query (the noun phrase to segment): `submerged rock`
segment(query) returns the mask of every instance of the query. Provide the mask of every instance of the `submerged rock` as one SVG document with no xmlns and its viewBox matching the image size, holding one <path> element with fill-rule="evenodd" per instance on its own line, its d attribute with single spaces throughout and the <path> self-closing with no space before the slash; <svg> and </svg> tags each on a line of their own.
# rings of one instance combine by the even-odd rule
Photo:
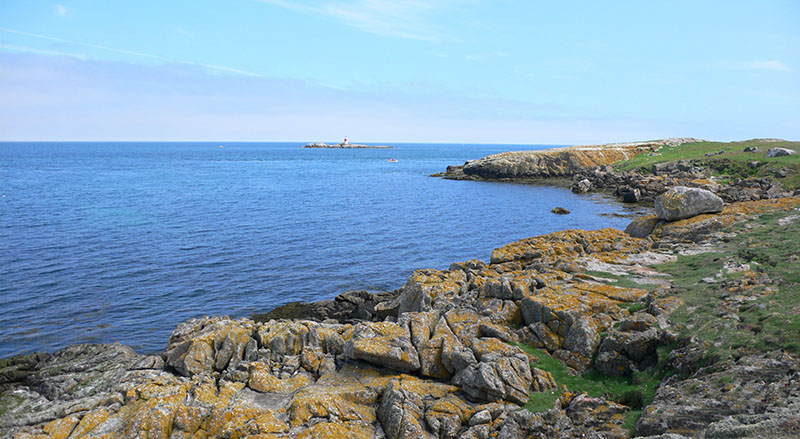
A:
<svg viewBox="0 0 800 439">
<path fill-rule="evenodd" d="M 556 214 L 568 214 L 572 213 L 567 209 L 562 207 L 556 207 L 550 211 L 553 213 Z"/>
</svg>

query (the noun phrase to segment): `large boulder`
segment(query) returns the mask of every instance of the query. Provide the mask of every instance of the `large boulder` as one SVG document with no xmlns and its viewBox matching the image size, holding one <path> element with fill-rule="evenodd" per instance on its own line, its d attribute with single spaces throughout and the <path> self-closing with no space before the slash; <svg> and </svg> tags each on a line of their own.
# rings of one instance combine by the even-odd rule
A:
<svg viewBox="0 0 800 439">
<path fill-rule="evenodd" d="M 767 157 L 777 157 L 793 155 L 796 153 L 794 150 L 783 148 L 775 147 L 777 148 L 771 148 L 768 152 Z"/>
<path fill-rule="evenodd" d="M 707 190 L 682 186 L 676 186 L 656 198 L 654 205 L 656 214 L 660 220 L 672 221 L 692 217 L 704 213 L 713 213 L 722 211 L 723 207 L 723 200 L 713 193 Z"/>
</svg>

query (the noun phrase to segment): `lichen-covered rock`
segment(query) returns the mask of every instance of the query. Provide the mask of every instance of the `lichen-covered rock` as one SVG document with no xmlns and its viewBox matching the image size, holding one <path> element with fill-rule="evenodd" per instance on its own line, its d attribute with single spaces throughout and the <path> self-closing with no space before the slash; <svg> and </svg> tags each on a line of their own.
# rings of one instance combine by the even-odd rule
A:
<svg viewBox="0 0 800 439">
<path fill-rule="evenodd" d="M 636 218 L 626 227 L 625 232 L 629 235 L 636 238 L 645 238 L 651 234 L 660 220 L 657 215 L 653 214 Z"/>
<path fill-rule="evenodd" d="M 630 236 L 621 231 L 614 229 L 603 229 L 594 231 L 574 230 L 567 230 L 530 238 L 515 242 L 494 250 L 491 257 L 492 264 L 497 264 L 513 261 L 523 261 L 536 263 L 547 266 L 552 265 L 559 260 L 575 259 L 581 256 L 596 255 L 604 259 L 614 259 L 626 254 L 636 253 L 647 248 L 649 244 L 645 241 Z"/>
<path fill-rule="evenodd" d="M 604 375 L 615 376 L 631 375 L 636 370 L 640 370 L 656 363 L 656 349 L 661 341 L 661 337 L 657 329 L 653 328 L 640 332 L 625 332 L 611 331 L 603 340 L 598 349 L 598 353 L 595 363 L 595 368 Z"/>
<path fill-rule="evenodd" d="M 497 179 L 541 178 L 570 176 L 599 165 L 609 165 L 615 162 L 631 158 L 638 154 L 653 151 L 665 145 L 679 144 L 697 139 L 667 139 L 665 140 L 597 145 L 577 146 L 536 151 L 526 151 L 508 152 L 489 156 L 476 160 L 469 161 L 457 169 L 448 169 L 446 176 L 453 177 L 456 171 L 468 178 Z"/>
<path fill-rule="evenodd" d="M 623 427 L 624 415 L 628 408 L 619 404 L 600 398 L 591 398 L 584 394 L 576 397 L 572 400 L 566 410 L 567 414 L 575 426 L 575 429 L 581 432 L 575 436 L 584 437 L 588 435 L 594 435 L 605 438 L 628 438 L 629 432 Z"/>
<path fill-rule="evenodd" d="M 223 370 L 249 358 L 254 358 L 257 351 L 257 344 L 253 337 L 255 330 L 253 322 L 245 320 L 235 321 L 215 317 L 215 318 L 192 319 L 178 326 L 171 337 L 166 350 L 166 362 L 180 374 L 186 376 L 190 376 L 198 373 Z"/>
<path fill-rule="evenodd" d="M 508 356 L 494 352 L 482 355 L 480 362 L 469 366 L 456 374 L 453 378 L 452 383 L 461 386 L 463 391 L 471 398 L 478 401 L 494 401 L 507 400 L 519 404 L 524 404 L 528 398 L 528 392 L 531 386 L 532 376 L 528 357 L 520 351 Z"/>
<path fill-rule="evenodd" d="M 562 359 L 566 364 L 580 372 L 588 370 L 591 365 L 592 358 L 600 342 L 600 338 L 596 323 L 589 318 L 581 318 L 577 319 L 570 327 L 563 344 L 562 348 L 573 355 L 553 355 L 557 358 Z"/>
<path fill-rule="evenodd" d="M 748 355 L 726 364 L 716 364 L 713 368 L 701 369 L 686 380 L 672 379 L 659 386 L 653 403 L 645 408 L 636 428 L 636 433 L 643 436 L 676 433 L 692 437 L 792 437 L 798 430 L 798 401 L 800 397 L 800 362 L 796 356 L 778 352 L 768 354 Z M 777 425 L 783 425 L 780 429 L 773 428 Z"/>
<path fill-rule="evenodd" d="M 678 186 L 670 189 L 663 194 L 656 197 L 654 205 L 657 217 L 662 220 L 671 221 L 692 217 L 700 214 L 720 212 L 723 210 L 723 200 L 713 193 L 707 190 L 682 186 Z"/>
<path fill-rule="evenodd" d="M 417 270 L 409 279 L 396 300 L 398 308 L 398 317 L 406 312 L 426 312 L 432 309 L 449 309 L 448 305 L 459 292 L 466 282 L 466 274 L 461 270 L 440 271 L 436 270 Z"/>
<path fill-rule="evenodd" d="M 356 324 L 353 328 L 352 338 L 344 345 L 344 358 L 362 360 L 377 365 L 401 371 L 418 371 L 420 367 L 418 352 L 412 343 L 408 328 L 391 322 L 365 322 Z"/>
<path fill-rule="evenodd" d="M 423 408 L 422 395 L 410 392 L 402 386 L 402 381 L 391 381 L 384 392 L 378 410 L 378 416 L 389 439 L 434 438 L 426 429 Z"/>
</svg>

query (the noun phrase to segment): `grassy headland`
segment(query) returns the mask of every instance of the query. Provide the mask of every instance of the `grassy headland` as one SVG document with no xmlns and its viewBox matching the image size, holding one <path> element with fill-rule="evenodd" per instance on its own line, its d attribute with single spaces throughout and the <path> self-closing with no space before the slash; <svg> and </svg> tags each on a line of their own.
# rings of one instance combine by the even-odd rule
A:
<svg viewBox="0 0 800 439">
<path fill-rule="evenodd" d="M 729 142 L 698 142 L 686 143 L 675 146 L 665 146 L 656 152 L 641 154 L 629 160 L 616 163 L 612 166 L 619 171 L 634 171 L 645 174 L 651 173 L 654 164 L 683 160 L 692 161 L 710 170 L 713 175 L 719 177 L 721 184 L 732 178 L 766 177 L 773 178 L 787 188 L 793 189 L 800 188 L 800 142 L 766 139 L 754 139 L 745 141 Z M 796 150 L 798 154 L 780 157 L 767 157 L 768 149 L 776 147 Z M 758 151 L 743 152 L 748 147 L 757 147 Z M 786 176 L 780 176 L 781 169 L 785 172 Z"/>
</svg>

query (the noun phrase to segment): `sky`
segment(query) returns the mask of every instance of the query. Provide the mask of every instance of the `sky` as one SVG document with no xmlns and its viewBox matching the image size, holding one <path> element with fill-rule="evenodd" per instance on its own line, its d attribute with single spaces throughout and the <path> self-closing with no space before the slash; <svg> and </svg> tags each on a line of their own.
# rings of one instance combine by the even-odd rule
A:
<svg viewBox="0 0 800 439">
<path fill-rule="evenodd" d="M 800 140 L 800 1 L 693 1 L 373 0 L 199 0 L 75 1 L 0 0 L 0 140 L 259 141 L 337 141 L 348 135 L 350 142 L 423 142 L 549 144 L 597 143 L 688 136 L 714 140 L 740 140 L 764 136 Z"/>
</svg>

